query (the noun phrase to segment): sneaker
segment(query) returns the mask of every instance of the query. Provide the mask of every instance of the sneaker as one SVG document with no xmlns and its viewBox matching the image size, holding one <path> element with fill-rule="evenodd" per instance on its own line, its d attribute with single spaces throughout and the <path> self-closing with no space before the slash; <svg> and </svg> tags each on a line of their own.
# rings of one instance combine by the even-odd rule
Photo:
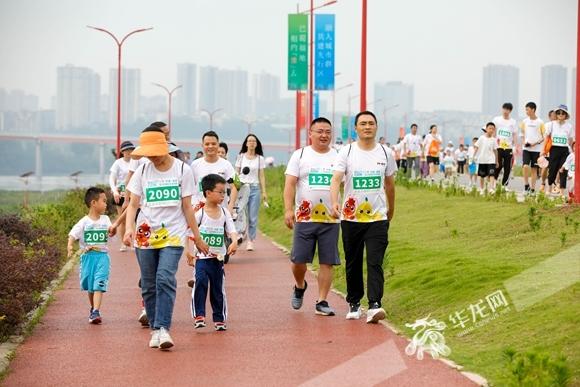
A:
<svg viewBox="0 0 580 387">
<path fill-rule="evenodd" d="M 227 327 L 225 323 L 223 322 L 216 322 L 214 325 L 215 332 L 216 331 L 226 331 L 227 329 Z"/>
<path fill-rule="evenodd" d="M 144 308 L 142 310 L 139 316 L 138 320 L 144 328 L 145 327 L 149 327 L 149 322 L 148 317 Z"/>
<path fill-rule="evenodd" d="M 89 323 L 94 324 L 100 324 L 102 321 L 99 310 L 95 309 L 94 311 L 93 309 L 89 317 Z"/>
<path fill-rule="evenodd" d="M 334 316 L 335 314 L 334 310 L 331 308 L 326 300 L 322 300 L 324 301 L 317 302 L 315 308 L 315 314 L 325 316 Z"/>
<path fill-rule="evenodd" d="M 254 245 L 252 241 L 250 240 L 247 241 L 246 250 L 249 251 L 254 251 Z"/>
<path fill-rule="evenodd" d="M 175 345 L 167 329 L 163 327 L 162 326 L 159 330 L 159 348 L 162 349 L 168 349 Z"/>
<path fill-rule="evenodd" d="M 360 303 L 349 303 L 349 311 L 346 316 L 346 319 L 349 320 L 360 319 L 361 315 L 361 310 Z"/>
<path fill-rule="evenodd" d="M 308 286 L 306 281 L 304 281 L 305 285 L 304 289 L 297 288 L 295 284 L 294 288 L 293 293 L 291 300 L 291 302 L 293 309 L 298 310 L 302 307 L 303 301 L 304 292 L 306 291 L 307 287 Z"/>
<path fill-rule="evenodd" d="M 158 348 L 160 344 L 159 335 L 159 330 L 153 330 L 151 333 L 151 338 L 149 343 L 149 347 L 152 348 Z"/>
<path fill-rule="evenodd" d="M 376 303 L 372 303 L 369 307 L 368 311 L 367 312 L 367 323 L 374 323 L 374 324 L 378 323 L 378 321 L 385 319 L 386 315 L 386 313 L 384 309 L 380 307 L 380 304 Z"/>
<path fill-rule="evenodd" d="M 188 287 L 193 288 L 195 285 L 195 278 L 192 278 L 187 281 L 187 283 Z"/>
<path fill-rule="evenodd" d="M 206 327 L 205 317 L 203 316 L 196 316 L 194 322 L 194 326 L 196 329 Z"/>
<path fill-rule="evenodd" d="M 125 245 L 121 245 L 121 247 L 119 249 L 120 252 L 125 252 L 127 251 L 127 247 Z"/>
</svg>

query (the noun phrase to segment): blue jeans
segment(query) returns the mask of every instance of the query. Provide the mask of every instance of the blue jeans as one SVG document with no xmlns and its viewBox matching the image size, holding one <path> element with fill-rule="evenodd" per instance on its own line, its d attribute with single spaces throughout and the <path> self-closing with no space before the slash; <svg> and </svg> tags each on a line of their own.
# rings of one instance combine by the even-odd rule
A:
<svg viewBox="0 0 580 387">
<path fill-rule="evenodd" d="M 178 264 L 184 249 L 183 247 L 167 247 L 159 249 L 136 249 L 139 264 L 141 272 L 141 281 L 142 295 L 147 315 L 149 319 L 151 328 L 156 329 L 162 328 L 170 329 L 177 288 L 176 273 L 178 268 Z"/>
<path fill-rule="evenodd" d="M 256 240 L 258 216 L 261 198 L 261 190 L 259 184 L 255 184 L 250 186 L 250 191 L 248 203 L 247 208 L 248 217 L 248 221 L 249 225 L 248 230 L 249 239 L 252 241 Z"/>
</svg>

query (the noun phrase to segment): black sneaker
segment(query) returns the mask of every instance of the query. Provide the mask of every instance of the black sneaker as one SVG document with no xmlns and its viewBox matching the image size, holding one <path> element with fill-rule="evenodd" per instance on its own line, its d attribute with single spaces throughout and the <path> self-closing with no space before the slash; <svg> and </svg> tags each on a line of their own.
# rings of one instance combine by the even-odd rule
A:
<svg viewBox="0 0 580 387">
<path fill-rule="evenodd" d="M 308 285 L 306 281 L 304 281 L 305 285 L 304 289 L 300 289 L 295 286 L 294 287 L 293 293 L 291 301 L 293 309 L 297 310 L 301 308 L 303 303 L 303 297 Z"/>
<path fill-rule="evenodd" d="M 361 310 L 360 303 L 356 302 L 358 303 L 349 303 L 349 311 L 346 316 L 346 320 L 360 319 L 361 315 Z"/>
<path fill-rule="evenodd" d="M 335 314 L 334 310 L 331 308 L 326 300 L 322 300 L 324 301 L 317 302 L 316 305 L 315 310 L 315 314 L 319 315 L 328 316 L 334 316 Z"/>
</svg>

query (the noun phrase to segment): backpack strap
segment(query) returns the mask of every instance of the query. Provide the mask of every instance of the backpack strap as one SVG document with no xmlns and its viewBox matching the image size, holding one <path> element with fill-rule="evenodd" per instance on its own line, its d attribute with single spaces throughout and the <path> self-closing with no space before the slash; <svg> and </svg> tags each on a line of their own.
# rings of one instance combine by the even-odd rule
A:
<svg viewBox="0 0 580 387">
<path fill-rule="evenodd" d="M 201 210 L 201 214 L 200 218 L 198 222 L 198 228 L 201 224 L 203 219 L 204 213 L 204 209 L 203 207 L 199 210 Z"/>
</svg>

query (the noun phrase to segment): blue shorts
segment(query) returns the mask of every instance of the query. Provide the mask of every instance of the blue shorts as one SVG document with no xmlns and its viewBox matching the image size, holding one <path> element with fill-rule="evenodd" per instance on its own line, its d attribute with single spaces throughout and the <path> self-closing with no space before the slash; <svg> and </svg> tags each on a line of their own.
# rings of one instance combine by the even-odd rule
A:
<svg viewBox="0 0 580 387">
<path fill-rule="evenodd" d="M 472 162 L 472 163 L 469 164 L 469 174 L 471 175 L 475 175 L 477 172 L 477 164 Z"/>
<path fill-rule="evenodd" d="M 110 258 L 108 254 L 104 252 L 94 251 L 88 251 L 81 256 L 80 261 L 80 288 L 85 291 L 92 292 L 98 291 L 102 292 L 106 292 L 108 288 L 110 269 Z"/>
</svg>

